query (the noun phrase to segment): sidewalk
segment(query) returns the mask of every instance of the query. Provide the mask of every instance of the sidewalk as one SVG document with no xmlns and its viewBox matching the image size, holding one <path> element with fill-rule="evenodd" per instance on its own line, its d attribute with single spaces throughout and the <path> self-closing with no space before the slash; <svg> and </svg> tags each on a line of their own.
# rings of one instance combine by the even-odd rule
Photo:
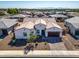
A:
<svg viewBox="0 0 79 59">
<path fill-rule="evenodd" d="M 2 50 L 1 52 L 0 50 L 0 57 L 79 57 L 79 51 L 68 51 L 58 50 L 60 51 L 56 50 L 49 50 L 51 51 L 47 50 L 39 50 L 29 51 L 28 54 L 24 54 L 24 51 L 22 50 L 10 50 L 6 51 Z"/>
</svg>

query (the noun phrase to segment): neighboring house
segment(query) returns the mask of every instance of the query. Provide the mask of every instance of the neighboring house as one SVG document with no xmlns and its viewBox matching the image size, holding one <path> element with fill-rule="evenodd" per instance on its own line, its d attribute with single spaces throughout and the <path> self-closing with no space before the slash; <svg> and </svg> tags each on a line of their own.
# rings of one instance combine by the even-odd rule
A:
<svg viewBox="0 0 79 59">
<path fill-rule="evenodd" d="M 14 20 L 16 19 L 0 19 L 0 36 L 5 36 L 12 32 L 12 31 L 14 28 L 14 26 L 18 23 Z"/>
<path fill-rule="evenodd" d="M 19 22 L 23 22 L 23 21 L 26 16 L 22 14 L 19 14 L 15 15 L 9 16 L 10 19 L 18 19 Z"/>
<path fill-rule="evenodd" d="M 79 38 L 79 17 L 75 17 L 65 20 L 65 23 L 64 23 L 66 27 L 70 28 L 69 29 L 69 31 L 74 37 Z"/>
<path fill-rule="evenodd" d="M 67 16 L 70 18 L 77 16 L 79 16 L 79 14 L 76 12 L 67 12 Z"/>
<path fill-rule="evenodd" d="M 54 14 L 49 16 L 56 19 L 56 21 L 63 21 L 68 18 L 66 15 L 60 14 Z"/>
<path fill-rule="evenodd" d="M 55 20 L 53 18 L 53 20 L 49 18 L 50 19 L 46 18 L 42 18 L 44 19 L 38 18 L 32 18 L 34 19 L 30 18 L 30 21 L 26 22 L 19 26 L 15 29 L 15 35 L 16 39 L 26 39 L 30 37 L 30 34 L 43 36 L 44 37 L 62 37 L 62 28 L 58 25 L 57 24 Z"/>
</svg>

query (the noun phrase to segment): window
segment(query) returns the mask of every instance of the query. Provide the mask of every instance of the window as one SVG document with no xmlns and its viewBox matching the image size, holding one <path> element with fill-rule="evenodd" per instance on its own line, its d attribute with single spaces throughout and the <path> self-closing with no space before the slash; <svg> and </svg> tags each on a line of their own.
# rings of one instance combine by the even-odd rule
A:
<svg viewBox="0 0 79 59">
<path fill-rule="evenodd" d="M 33 31 L 29 34 L 32 35 L 33 35 L 34 32 Z"/>
<path fill-rule="evenodd" d="M 31 33 L 33 34 L 35 32 L 32 31 Z"/>
<path fill-rule="evenodd" d="M 38 30 L 35 32 L 38 34 L 41 32 Z"/>
<path fill-rule="evenodd" d="M 25 32 L 22 33 L 24 34 L 22 35 L 27 36 L 27 33 Z"/>
<path fill-rule="evenodd" d="M 76 30 L 75 33 L 75 35 L 79 35 L 79 30 Z"/>
</svg>

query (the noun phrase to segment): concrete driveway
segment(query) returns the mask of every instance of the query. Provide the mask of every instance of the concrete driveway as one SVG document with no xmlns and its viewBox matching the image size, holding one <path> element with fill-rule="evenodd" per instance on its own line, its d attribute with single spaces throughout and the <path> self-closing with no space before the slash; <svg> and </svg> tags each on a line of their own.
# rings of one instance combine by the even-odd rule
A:
<svg viewBox="0 0 79 59">
<path fill-rule="evenodd" d="M 53 44 L 49 43 L 50 49 L 51 50 L 67 50 L 66 45 L 65 47 L 64 42 L 58 42 L 60 43 L 55 43 Z"/>
<path fill-rule="evenodd" d="M 58 37 L 49 37 L 45 38 L 42 38 L 42 40 L 47 42 L 50 43 L 57 43 L 63 41 Z"/>
</svg>

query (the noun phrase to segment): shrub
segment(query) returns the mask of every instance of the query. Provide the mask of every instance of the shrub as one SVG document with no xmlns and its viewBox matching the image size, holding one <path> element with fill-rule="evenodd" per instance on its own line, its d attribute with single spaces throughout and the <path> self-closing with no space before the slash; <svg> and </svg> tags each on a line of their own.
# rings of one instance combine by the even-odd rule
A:
<svg viewBox="0 0 79 59">
<path fill-rule="evenodd" d="M 45 45 L 49 44 L 47 43 L 49 42 L 45 42 Z"/>
<path fill-rule="evenodd" d="M 36 47 L 38 44 L 38 42 L 36 42 L 35 45 Z"/>
<path fill-rule="evenodd" d="M 30 39 L 29 37 L 28 42 L 34 42 L 37 38 L 37 36 L 35 35 L 30 35 Z"/>
<path fill-rule="evenodd" d="M 16 39 L 15 39 L 11 42 L 15 43 Z"/>
</svg>

